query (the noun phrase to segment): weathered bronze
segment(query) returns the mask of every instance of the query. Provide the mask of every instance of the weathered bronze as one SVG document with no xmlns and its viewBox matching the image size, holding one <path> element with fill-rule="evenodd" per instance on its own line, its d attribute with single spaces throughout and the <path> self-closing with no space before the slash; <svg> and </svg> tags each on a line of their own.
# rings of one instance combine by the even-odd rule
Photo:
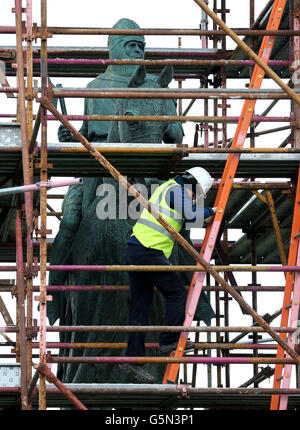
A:
<svg viewBox="0 0 300 430">
<path fill-rule="evenodd" d="M 120 199 L 125 192 L 114 178 L 85 178 L 82 186 L 70 188 L 63 203 L 63 218 L 52 248 L 50 264 L 122 264 L 127 241 L 135 220 L 121 215 Z M 82 292 L 53 293 L 53 301 L 48 303 L 48 316 L 51 325 L 59 318 L 61 325 L 127 325 L 129 295 L 127 291 L 120 291 L 107 295 L 99 291 Z M 80 131 L 90 142 L 108 142 L 181 143 L 184 134 L 180 122 L 128 122 L 84 121 Z M 172 77 L 172 69 L 168 68 L 164 69 L 159 77 L 147 74 L 143 67 L 124 65 L 109 65 L 106 71 L 89 84 L 88 88 L 138 87 L 157 88 L 167 87 Z M 118 113 L 129 115 L 141 114 L 136 107 L 142 105 L 143 114 L 152 115 L 176 115 L 176 105 L 174 100 L 86 99 L 85 104 L 85 115 L 112 115 Z M 84 364 L 60 363 L 58 367 L 58 377 L 64 382 L 109 382 L 114 383 L 129 382 L 113 363 L 90 366 Z M 83 272 L 51 272 L 49 281 L 50 285 L 61 285 L 65 283 L 71 285 L 123 285 L 128 283 L 127 273 Z M 111 59 L 126 58 L 130 59 L 144 58 L 144 37 L 136 35 L 132 36 L 112 35 L 107 39 Z M 119 332 L 113 333 L 77 332 L 72 333 L 60 333 L 60 342 L 123 342 L 127 340 L 126 333 Z M 116 202 L 116 219 L 99 219 L 96 214 L 97 206 L 105 201 L 106 195 L 99 195 L 99 187 L 114 187 Z M 60 355 L 67 356 L 76 356 L 115 355 L 116 349 L 91 349 L 61 350 Z M 163 325 L 163 307 L 162 296 L 156 291 L 149 321 L 149 325 Z M 196 317 L 209 324 L 214 314 L 203 292 Z M 172 257 L 173 264 L 194 264 L 194 260 L 183 248 L 176 245 Z M 147 368 L 156 378 L 156 383 L 161 383 L 165 366 L 148 363 Z M 59 140 L 69 142 L 76 139 L 62 125 L 59 129 Z M 112 28 L 140 28 L 132 20 L 122 19 Z M 153 182 L 158 183 L 158 179 L 128 178 L 132 184 L 138 183 L 150 187 Z M 146 342 L 157 342 L 157 333 L 150 333 Z M 182 273 L 185 283 L 189 285 L 192 273 Z M 129 193 L 127 201 L 129 205 L 135 201 Z M 189 240 L 189 232 L 183 232 L 184 237 Z M 150 350 L 149 355 L 156 355 L 156 350 Z M 119 355 L 125 354 L 120 348 Z"/>
</svg>

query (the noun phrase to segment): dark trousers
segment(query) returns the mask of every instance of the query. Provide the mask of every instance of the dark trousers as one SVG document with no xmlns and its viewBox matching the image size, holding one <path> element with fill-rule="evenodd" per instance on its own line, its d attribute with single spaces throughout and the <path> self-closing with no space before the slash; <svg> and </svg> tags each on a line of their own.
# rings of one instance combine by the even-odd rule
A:
<svg viewBox="0 0 300 430">
<path fill-rule="evenodd" d="M 150 306 L 152 302 L 154 285 L 160 291 L 164 298 L 165 302 L 165 318 L 164 325 L 171 326 L 183 325 L 185 317 L 185 311 L 187 292 L 184 284 L 179 276 L 176 272 L 128 272 L 130 284 L 130 305 L 128 325 L 142 325 L 146 326 L 148 322 Z M 164 256 L 163 252 L 155 249 L 147 248 L 141 245 L 132 244 L 128 244 L 127 252 L 125 258 L 125 265 L 170 265 L 169 260 Z M 127 356 L 145 356 L 145 334 L 141 332 L 130 332 L 128 338 Z M 160 345 L 170 344 L 179 340 L 180 333 L 162 332 L 159 339 Z"/>
</svg>

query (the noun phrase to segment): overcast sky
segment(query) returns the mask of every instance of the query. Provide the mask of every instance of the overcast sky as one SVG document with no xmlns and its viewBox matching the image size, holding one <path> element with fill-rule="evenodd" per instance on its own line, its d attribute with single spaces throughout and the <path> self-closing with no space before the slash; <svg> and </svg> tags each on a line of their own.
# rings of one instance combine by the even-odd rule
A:
<svg viewBox="0 0 300 430">
<path fill-rule="evenodd" d="M 199 28 L 202 17 L 202 10 L 194 0 L 130 0 L 126 1 L 120 0 L 111 0 L 107 1 L 99 0 L 72 1 L 68 0 L 47 0 L 47 21 L 49 26 L 95 27 L 106 28 L 112 27 L 120 18 L 125 17 L 135 20 L 141 28 Z M 48 46 L 107 46 L 107 36 L 73 36 L 67 36 L 55 35 L 48 40 Z M 226 7 L 231 11 L 227 15 L 227 24 L 232 27 L 249 27 L 249 0 L 238 1 L 234 0 L 227 0 Z M 178 36 L 152 36 L 146 35 L 146 47 L 167 48 L 178 48 Z M 11 10 L 14 5 L 14 0 L 0 0 L 0 24 L 5 25 L 15 25 L 15 18 Z M 65 86 L 84 87 L 90 79 L 72 79 L 52 78 L 54 84 L 61 83 Z M 200 38 L 196 36 L 182 36 L 181 41 L 182 48 L 201 48 Z M 73 99 L 71 104 L 69 99 L 67 103 L 67 109 L 69 114 L 79 114 L 83 112 L 83 100 Z M 237 116 L 241 112 L 243 101 L 231 101 L 231 107 L 228 111 L 228 115 Z M 185 144 L 191 144 L 193 140 L 194 124 L 185 124 Z M 33 22 L 40 24 L 40 0 L 33 0 Z M 0 112 L 15 112 L 15 102 L 5 99 L 5 103 L 1 104 Z M 0 35 L 0 45 L 15 45 L 15 35 Z M 199 99 L 190 111 L 189 115 L 203 115 L 203 104 Z M 184 88 L 199 88 L 199 80 L 186 80 L 183 84 Z M 56 132 L 57 128 L 56 124 L 51 124 L 49 128 L 49 141 L 57 140 Z M 233 82 L 228 81 L 228 87 L 234 87 L 245 88 L 246 81 L 241 80 Z M 268 102 L 257 101 L 257 115 L 263 111 Z M 256 17 L 267 2 L 256 2 Z M 286 136 L 286 132 L 280 132 L 276 137 L 280 145 Z M 227 37 L 227 49 L 234 49 L 236 44 Z M 228 131 L 230 136 L 235 133 L 235 125 L 228 125 Z M 269 79 L 263 83 L 264 88 L 275 85 Z M 260 129 L 269 127 L 269 123 L 259 125 Z M 183 109 L 188 105 L 189 101 L 183 100 Z M 14 86 L 14 78 L 9 78 L 10 85 Z M 211 102 L 209 114 L 214 115 Z M 170 86 L 177 87 L 177 83 L 173 81 Z M 213 1 L 209 0 L 209 6 L 213 8 Z M 209 28 L 212 28 L 212 22 L 209 17 Z M 269 146 L 265 138 L 263 144 Z M 209 47 L 212 48 L 212 41 L 209 41 Z M 281 102 L 277 105 L 283 104 L 287 102 Z M 77 121 L 76 126 L 81 126 Z M 40 45 L 39 39 L 36 45 Z"/>
<path fill-rule="evenodd" d="M 192 0 L 110 0 L 87 0 L 83 1 L 77 0 L 48 0 L 47 4 L 48 18 L 48 26 L 111 27 L 119 19 L 123 17 L 134 19 L 141 27 L 148 28 L 198 28 L 201 18 L 201 8 Z M 228 26 L 239 27 L 248 26 L 249 20 L 248 5 L 250 1 L 227 0 L 227 8 L 232 11 L 227 16 Z M 14 0 L 1 0 L 0 8 L 2 25 L 14 25 L 14 15 L 10 12 L 14 4 Z M 71 36 L 68 41 L 69 45 L 76 45 L 79 41 L 80 45 L 99 45 L 99 36 Z M 147 39 L 147 45 L 152 46 L 161 46 L 163 40 L 167 41 L 166 47 L 172 43 L 177 47 L 177 37 L 166 38 L 159 36 Z M 40 25 L 40 0 L 33 0 L 33 21 Z M 187 48 L 192 43 L 198 44 L 198 37 L 192 37 L 185 38 Z M 58 42 L 56 36 L 49 44 Z M 210 0 L 209 4 L 211 8 L 214 2 Z M 264 6 L 266 2 L 262 1 L 260 5 Z M 261 7 L 257 8 L 257 14 Z M 241 4 L 243 9 L 241 14 Z"/>
</svg>

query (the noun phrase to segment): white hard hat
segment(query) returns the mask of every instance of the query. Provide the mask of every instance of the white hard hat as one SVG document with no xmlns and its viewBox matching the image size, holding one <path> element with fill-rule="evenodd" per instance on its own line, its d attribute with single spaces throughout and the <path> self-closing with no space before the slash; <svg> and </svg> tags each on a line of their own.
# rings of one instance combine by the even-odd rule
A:
<svg viewBox="0 0 300 430">
<path fill-rule="evenodd" d="M 193 176 L 196 179 L 197 183 L 201 185 L 204 195 L 205 198 L 207 193 L 208 192 L 212 185 L 213 181 L 212 177 L 210 175 L 204 168 L 200 167 L 195 167 L 188 169 L 186 172 Z"/>
</svg>

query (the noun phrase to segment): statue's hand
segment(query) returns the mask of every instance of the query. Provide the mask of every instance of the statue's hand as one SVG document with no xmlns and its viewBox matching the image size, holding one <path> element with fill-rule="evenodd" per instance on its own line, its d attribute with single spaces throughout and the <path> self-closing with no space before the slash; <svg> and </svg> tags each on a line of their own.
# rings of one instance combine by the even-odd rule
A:
<svg viewBox="0 0 300 430">
<path fill-rule="evenodd" d="M 61 124 L 59 127 L 58 132 L 58 138 L 60 142 L 70 142 L 72 138 L 72 135 L 68 129 Z"/>
<path fill-rule="evenodd" d="M 179 123 L 170 123 L 167 128 L 164 135 L 164 142 L 167 143 L 178 143 L 178 144 L 182 143 L 183 138 L 184 134 L 182 127 L 183 126 Z"/>
</svg>

